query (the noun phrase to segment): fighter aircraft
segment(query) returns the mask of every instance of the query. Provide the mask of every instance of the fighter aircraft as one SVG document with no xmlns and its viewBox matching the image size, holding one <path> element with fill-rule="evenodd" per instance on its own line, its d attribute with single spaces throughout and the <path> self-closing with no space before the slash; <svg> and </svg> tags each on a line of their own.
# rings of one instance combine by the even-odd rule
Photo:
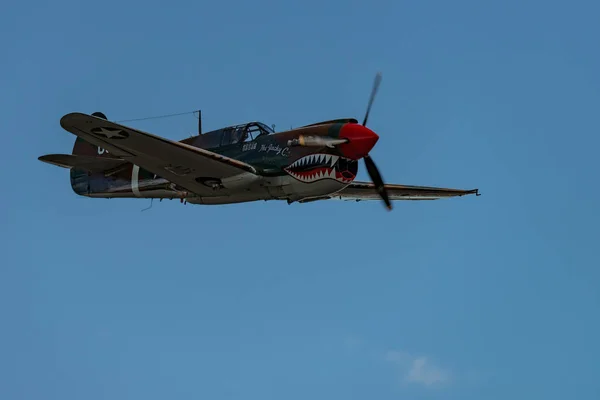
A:
<svg viewBox="0 0 600 400">
<path fill-rule="evenodd" d="M 171 140 L 110 121 L 100 111 L 90 115 L 76 112 L 65 115 L 60 119 L 60 126 L 77 137 L 71 154 L 51 154 L 38 157 L 40 161 L 70 169 L 71 187 L 76 194 L 93 198 L 110 198 L 179 199 L 183 203 L 212 205 L 248 202 L 262 200 L 286 200 L 288 204 L 333 199 L 361 201 L 381 199 L 388 209 L 392 209 L 391 200 L 428 200 L 472 194 L 479 195 L 478 189 L 469 190 L 390 184 L 385 184 L 369 153 L 380 137 L 367 126 L 368 117 L 381 81 L 381 75 L 377 73 L 362 124 L 353 118 L 328 120 L 277 133 L 265 124 L 257 121 L 234 125 L 203 133 L 199 122 L 198 134 L 180 141 Z M 372 182 L 355 181 L 361 158 Z"/>
</svg>

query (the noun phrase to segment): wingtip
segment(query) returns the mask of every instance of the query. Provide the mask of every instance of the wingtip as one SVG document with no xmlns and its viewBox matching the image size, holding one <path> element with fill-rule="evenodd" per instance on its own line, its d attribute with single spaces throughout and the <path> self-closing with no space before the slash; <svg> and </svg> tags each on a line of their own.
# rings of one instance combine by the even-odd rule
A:
<svg viewBox="0 0 600 400">
<path fill-rule="evenodd" d="M 73 118 L 73 116 L 75 116 L 82 113 L 75 112 L 71 112 L 62 116 L 59 122 L 61 127 L 64 129 L 67 129 L 68 124 L 69 120 Z"/>
</svg>

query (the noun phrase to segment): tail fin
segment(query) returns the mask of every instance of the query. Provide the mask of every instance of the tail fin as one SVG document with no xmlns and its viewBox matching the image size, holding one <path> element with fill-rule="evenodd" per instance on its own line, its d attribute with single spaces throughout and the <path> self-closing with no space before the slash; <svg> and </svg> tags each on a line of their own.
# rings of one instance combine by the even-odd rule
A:
<svg viewBox="0 0 600 400">
<path fill-rule="evenodd" d="M 42 156 L 38 158 L 41 161 L 57 166 L 70 169 L 70 178 L 72 189 L 78 194 L 83 195 L 90 194 L 93 190 L 91 181 L 98 182 L 106 181 L 108 175 L 115 173 L 124 168 L 130 168 L 131 166 L 128 162 L 116 157 L 112 157 L 110 153 L 104 149 L 88 142 L 77 136 L 73 147 L 71 155 L 65 154 L 51 154 Z M 106 119 L 104 113 L 96 112 L 91 115 L 101 118 Z"/>
<path fill-rule="evenodd" d="M 71 157 L 71 167 L 70 175 L 72 188 L 76 193 L 81 194 L 85 192 L 90 193 L 94 188 L 90 187 L 92 178 L 96 181 L 105 181 L 107 175 L 116 172 L 121 169 L 131 167 L 130 163 L 122 159 L 112 156 L 107 150 L 87 142 L 79 137 L 77 137 L 74 144 Z"/>
<path fill-rule="evenodd" d="M 104 149 L 87 142 L 79 137 L 76 137 L 71 155 L 61 154 L 51 154 L 42 156 L 38 158 L 41 161 L 64 168 L 72 168 L 82 169 L 88 172 L 94 172 L 101 171 L 105 169 L 109 169 L 126 162 L 117 157 L 113 157 Z M 106 119 L 106 116 L 100 112 L 95 112 L 91 115 L 101 118 Z"/>
<path fill-rule="evenodd" d="M 78 156 L 82 156 L 98 158 L 111 158 L 115 159 L 118 157 L 112 157 L 108 151 L 102 148 L 92 144 L 77 136 L 72 150 L 72 155 Z"/>
<path fill-rule="evenodd" d="M 57 166 L 70 169 L 70 181 L 73 191 L 80 195 L 98 197 L 134 197 L 132 182 L 134 167 L 130 162 L 114 156 L 104 149 L 77 137 L 73 146 L 72 154 L 52 154 L 41 156 L 38 160 Z M 136 189 L 138 176 L 141 172 L 139 168 L 135 169 Z M 93 113 L 92 115 L 106 119 L 103 113 Z"/>
</svg>

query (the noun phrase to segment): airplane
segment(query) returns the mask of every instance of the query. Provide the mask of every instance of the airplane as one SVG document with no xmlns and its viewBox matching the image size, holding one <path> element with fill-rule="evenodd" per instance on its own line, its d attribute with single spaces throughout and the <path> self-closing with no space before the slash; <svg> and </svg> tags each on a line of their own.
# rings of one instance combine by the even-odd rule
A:
<svg viewBox="0 0 600 400">
<path fill-rule="evenodd" d="M 61 127 L 76 136 L 72 154 L 49 154 L 37 158 L 43 162 L 69 169 L 71 187 L 77 195 L 95 198 L 179 199 L 183 204 L 219 205 L 257 201 L 282 200 L 290 204 L 334 199 L 360 201 L 381 199 L 388 210 L 392 209 L 392 200 L 429 200 L 473 194 L 479 196 L 479 189 L 466 190 L 434 187 L 385 184 L 369 153 L 380 137 L 367 126 L 368 117 L 381 81 L 381 74 L 377 73 L 362 124 L 352 117 L 323 121 L 277 133 L 264 123 L 256 121 L 233 125 L 203 133 L 199 116 L 198 134 L 178 142 L 110 121 L 102 112 L 95 112 L 90 115 L 78 112 L 66 114 L 60 120 Z M 362 158 L 372 182 L 355 181 Z"/>
</svg>

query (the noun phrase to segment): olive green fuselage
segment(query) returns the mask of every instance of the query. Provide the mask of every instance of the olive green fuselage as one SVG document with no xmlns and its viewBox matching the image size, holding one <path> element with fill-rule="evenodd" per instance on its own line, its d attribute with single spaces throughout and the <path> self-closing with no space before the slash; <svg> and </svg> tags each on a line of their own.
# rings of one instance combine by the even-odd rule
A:
<svg viewBox="0 0 600 400">
<path fill-rule="evenodd" d="M 338 122 L 319 124 L 277 133 L 266 130 L 264 124 L 252 123 L 225 128 L 190 137 L 179 142 L 201 148 L 247 163 L 256 169 L 256 174 L 240 174 L 239 180 L 225 185 L 207 175 L 204 183 L 213 189 L 209 195 L 199 196 L 131 163 L 125 162 L 115 168 L 98 172 L 91 172 L 76 168 L 71 168 L 71 184 L 74 191 L 81 196 L 101 198 L 179 198 L 191 203 L 208 204 L 218 204 L 275 199 L 293 201 L 307 201 L 339 191 L 348 185 L 356 176 L 358 169 L 357 161 L 344 157 L 338 147 L 307 147 L 290 145 L 290 140 L 298 139 L 299 135 L 338 138 L 343 125 L 351 119 Z M 111 158 L 110 153 L 77 137 L 72 154 Z"/>
</svg>

